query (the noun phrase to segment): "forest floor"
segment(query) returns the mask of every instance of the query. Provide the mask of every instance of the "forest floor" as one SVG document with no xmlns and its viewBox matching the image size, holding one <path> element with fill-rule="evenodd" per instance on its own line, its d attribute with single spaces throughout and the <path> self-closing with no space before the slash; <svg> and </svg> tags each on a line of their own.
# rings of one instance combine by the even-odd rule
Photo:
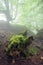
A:
<svg viewBox="0 0 43 65">
<path fill-rule="evenodd" d="M 43 65 L 43 51 L 40 51 L 40 53 L 38 55 L 30 57 L 29 59 L 18 59 L 15 63 L 11 63 L 11 64 L 7 62 L 7 58 L 6 58 L 4 50 L 6 46 L 9 42 L 10 37 L 13 35 L 12 33 L 4 30 L 0 30 L 0 65 Z"/>
</svg>

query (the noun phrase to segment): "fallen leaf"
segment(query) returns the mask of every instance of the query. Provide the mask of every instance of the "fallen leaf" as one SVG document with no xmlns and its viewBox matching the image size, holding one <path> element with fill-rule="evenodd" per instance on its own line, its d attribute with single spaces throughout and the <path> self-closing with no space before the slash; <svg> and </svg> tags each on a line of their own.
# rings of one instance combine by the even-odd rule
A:
<svg viewBox="0 0 43 65">
<path fill-rule="evenodd" d="M 41 60 L 43 60 L 43 57 L 41 55 Z"/>
</svg>

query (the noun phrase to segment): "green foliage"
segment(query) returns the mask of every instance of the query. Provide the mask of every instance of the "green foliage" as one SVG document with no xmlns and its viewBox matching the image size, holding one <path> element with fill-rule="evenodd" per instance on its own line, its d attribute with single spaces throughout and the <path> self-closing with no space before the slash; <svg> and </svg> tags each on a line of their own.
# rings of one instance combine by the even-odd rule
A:
<svg viewBox="0 0 43 65">
<path fill-rule="evenodd" d="M 38 49 L 34 47 L 29 47 L 29 55 L 35 55 L 39 53 L 39 49 Z"/>
<path fill-rule="evenodd" d="M 8 1 L 11 4 L 11 6 L 9 4 L 10 14 L 11 14 L 11 16 L 13 18 L 12 16 L 14 15 L 15 18 L 14 19 L 13 23 L 15 23 L 16 22 L 16 23 L 21 25 L 22 24 L 22 25 L 25 25 L 29 29 L 31 29 L 35 33 L 37 32 L 37 29 L 39 29 L 39 30 L 43 28 L 43 15 L 42 14 L 43 14 L 43 0 L 0 0 L 0 8 L 1 10 L 0 11 L 2 10 L 3 11 L 3 9 L 6 10 L 6 4 L 3 2 Z M 12 13 L 14 13 L 13 15 Z M 14 9 L 13 8 L 14 8 Z M 15 16 L 16 16 L 16 17 Z M 11 23 L 11 22 L 10 23 Z M 35 31 L 35 32 L 34 31 Z"/>
<path fill-rule="evenodd" d="M 25 50 L 25 48 L 31 44 L 33 39 L 32 36 L 28 38 L 27 37 L 26 35 L 25 37 L 25 33 L 23 34 L 13 35 L 10 39 L 10 41 L 8 45 L 5 50 L 6 52 L 7 53 L 12 50 L 19 49 L 24 52 L 24 50 L 25 52 L 26 53 L 28 52 L 26 51 Z"/>
<path fill-rule="evenodd" d="M 10 41 L 8 45 L 5 50 L 7 55 L 8 53 L 9 55 L 10 51 L 14 51 L 15 52 L 14 50 L 18 50 L 18 48 L 21 52 L 22 50 L 22 53 L 26 55 L 27 58 L 29 55 L 36 55 L 37 54 L 39 50 L 35 48 L 31 47 L 26 48 L 28 47 L 26 46 L 28 46 L 32 43 L 33 37 L 32 36 L 28 38 L 27 37 L 22 35 L 23 34 L 19 34 L 17 35 L 13 35 L 10 39 Z"/>
<path fill-rule="evenodd" d="M 22 44 L 23 45 L 26 39 L 26 37 L 22 35 L 13 35 L 11 38 L 9 43 L 6 49 L 6 52 L 12 49 L 12 45 L 15 46 L 13 45 L 18 44 L 19 49 L 20 47 L 21 42 Z"/>
<path fill-rule="evenodd" d="M 18 1 L 19 0 L 8 0 L 14 5 L 16 5 Z"/>
<path fill-rule="evenodd" d="M 27 57 L 31 55 L 36 55 L 39 51 L 39 49 L 29 46 L 32 42 L 30 41 L 34 39 L 33 38 L 32 36 L 27 38 L 28 37 L 24 36 L 24 34 L 20 33 L 22 34 L 14 35 L 10 38 L 10 41 L 8 45 L 5 50 L 6 50 L 6 54 L 9 54 L 11 50 L 12 51 L 13 51 L 17 49 L 18 49 L 24 53 Z M 26 47 L 28 43 L 28 48 L 26 48 Z M 16 48 L 16 46 L 17 46 L 17 47 Z"/>
<path fill-rule="evenodd" d="M 15 15 L 14 17 L 17 16 L 15 20 L 15 17 L 13 23 L 17 22 L 15 23 L 20 24 L 27 25 L 25 26 L 29 28 L 27 29 L 31 29 L 32 31 L 36 31 L 37 29 L 41 30 L 39 29 L 43 28 L 43 14 L 42 16 L 43 12 L 43 0 L 0 0 L 0 10 L 1 8 L 0 12 L 2 10 L 3 13 L 3 9 L 6 10 L 6 4 L 3 3 L 6 1 L 7 1 L 12 5 L 10 6 L 9 7 L 11 14 L 11 17 L 14 18 L 12 16 Z M 13 8 L 14 8 L 14 9 L 13 10 Z M 12 14 L 13 13 L 15 14 Z"/>
</svg>

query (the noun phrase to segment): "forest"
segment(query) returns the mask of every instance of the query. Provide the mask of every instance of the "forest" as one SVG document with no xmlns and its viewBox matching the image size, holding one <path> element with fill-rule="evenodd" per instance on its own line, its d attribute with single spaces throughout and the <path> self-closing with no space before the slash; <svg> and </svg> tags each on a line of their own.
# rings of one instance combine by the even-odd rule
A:
<svg viewBox="0 0 43 65">
<path fill-rule="evenodd" d="M 0 0 L 0 65 L 43 65 L 43 0 Z"/>
</svg>

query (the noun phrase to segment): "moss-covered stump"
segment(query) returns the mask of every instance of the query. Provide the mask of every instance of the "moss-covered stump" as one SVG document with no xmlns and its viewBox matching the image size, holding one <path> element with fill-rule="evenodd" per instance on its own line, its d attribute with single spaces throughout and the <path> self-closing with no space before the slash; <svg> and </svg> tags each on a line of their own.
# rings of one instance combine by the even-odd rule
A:
<svg viewBox="0 0 43 65">
<path fill-rule="evenodd" d="M 10 42 L 9 43 L 5 49 L 6 57 L 7 55 L 8 63 L 10 60 L 10 63 L 13 59 L 17 60 L 17 58 L 25 58 L 31 56 L 29 55 L 33 55 L 37 54 L 37 50 L 33 48 L 28 47 L 31 45 L 33 38 L 33 36 L 27 38 L 27 37 L 21 34 L 18 35 L 14 35 L 10 38 Z"/>
</svg>

